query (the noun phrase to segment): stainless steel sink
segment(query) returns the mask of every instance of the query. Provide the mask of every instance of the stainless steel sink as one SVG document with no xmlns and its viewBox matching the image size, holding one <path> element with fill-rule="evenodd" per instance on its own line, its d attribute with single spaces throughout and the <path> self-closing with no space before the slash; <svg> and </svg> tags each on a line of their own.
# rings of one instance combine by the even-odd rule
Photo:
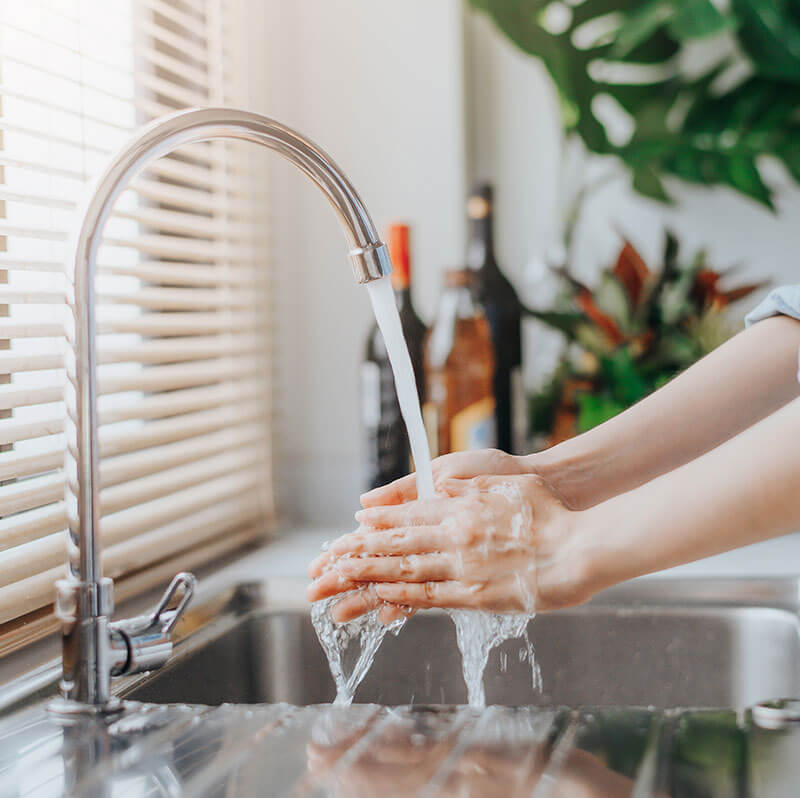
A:
<svg viewBox="0 0 800 798">
<path fill-rule="evenodd" d="M 529 625 L 528 633 L 541 674 L 541 691 L 533 686 L 530 665 L 520 659 L 525 641 L 508 641 L 492 653 L 485 675 L 487 703 L 502 705 L 567 706 L 744 707 L 769 698 L 800 694 L 800 628 L 797 584 L 791 580 L 650 580 L 609 591 L 584 607 L 538 616 Z M 226 603 L 198 609 L 186 619 L 185 637 L 177 646 L 173 661 L 161 671 L 122 682 L 119 695 L 154 703 L 286 703 L 305 705 L 331 701 L 335 690 L 306 608 L 282 609 L 264 598 L 263 585 L 246 584 L 231 592 Z M 443 613 L 423 613 L 412 619 L 397 637 L 387 636 L 355 698 L 357 702 L 385 704 L 459 704 L 467 700 L 453 625 Z"/>
<path fill-rule="evenodd" d="M 415 617 L 396 639 L 388 636 L 356 700 L 393 706 L 291 706 L 330 701 L 334 693 L 327 665 L 309 622 L 303 580 L 241 581 L 258 570 L 258 560 L 246 559 L 200 581 L 201 599 L 181 623 L 175 657 L 163 671 L 120 681 L 119 694 L 155 704 L 130 703 L 114 721 L 67 724 L 45 712 L 40 691 L 52 694 L 55 672 L 26 677 L 37 690 L 0 718 L 0 795 L 9 784 L 13 794 L 53 794 L 61 783 L 69 795 L 152 794 L 217 795 L 445 795 L 712 796 L 795 796 L 800 779 L 800 722 L 772 722 L 787 714 L 797 718 L 797 703 L 737 711 L 760 700 L 800 694 L 798 584 L 795 580 L 645 580 L 609 591 L 584 607 L 538 617 L 528 626 L 544 684 L 541 693 L 533 688 L 528 664 L 520 661 L 521 641 L 509 641 L 491 656 L 485 679 L 489 703 L 531 706 L 476 709 L 440 705 L 466 700 L 453 628 L 445 614 L 428 613 Z"/>
</svg>

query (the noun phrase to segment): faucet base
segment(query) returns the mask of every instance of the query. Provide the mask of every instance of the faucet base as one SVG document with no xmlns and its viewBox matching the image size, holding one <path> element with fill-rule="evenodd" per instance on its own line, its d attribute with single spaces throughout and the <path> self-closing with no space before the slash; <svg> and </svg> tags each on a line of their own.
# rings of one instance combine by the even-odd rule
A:
<svg viewBox="0 0 800 798">
<path fill-rule="evenodd" d="M 59 697 L 50 702 L 47 707 L 47 712 L 66 722 L 73 720 L 77 722 L 81 718 L 93 717 L 97 718 L 115 716 L 124 710 L 126 704 L 116 697 L 112 697 L 106 702 L 102 704 L 91 704 Z"/>
</svg>

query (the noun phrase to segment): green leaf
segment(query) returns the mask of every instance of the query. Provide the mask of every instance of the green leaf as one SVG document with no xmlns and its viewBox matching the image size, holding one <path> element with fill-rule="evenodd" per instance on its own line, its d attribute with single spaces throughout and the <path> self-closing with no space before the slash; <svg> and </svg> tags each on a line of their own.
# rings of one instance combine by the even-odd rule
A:
<svg viewBox="0 0 800 798">
<path fill-rule="evenodd" d="M 761 177 L 754 158 L 746 155 L 732 155 L 728 161 L 726 182 L 744 194 L 774 210 L 774 206 L 771 199 L 771 192 L 764 183 Z"/>
<path fill-rule="evenodd" d="M 668 27 L 670 32 L 676 39 L 683 41 L 715 35 L 735 28 L 737 24 L 735 19 L 724 16 L 710 0 L 685 0 L 677 4 L 676 12 L 669 22 Z"/>
<path fill-rule="evenodd" d="M 675 10 L 675 0 L 652 0 L 643 3 L 641 7 L 631 12 L 623 25 L 618 29 L 615 42 L 611 50 L 611 57 L 618 59 L 622 59 L 646 41 L 669 20 L 673 17 Z"/>
<path fill-rule="evenodd" d="M 800 182 L 800 140 L 800 128 L 795 130 L 789 130 L 785 138 L 776 144 L 774 153 L 783 163 L 789 172 L 796 181 Z"/>
<path fill-rule="evenodd" d="M 731 0 L 732 9 L 741 21 L 739 36 L 744 48 L 753 60 L 759 73 L 769 77 L 787 81 L 797 84 L 800 80 L 800 10 L 795 0 Z"/>
<path fill-rule="evenodd" d="M 585 432 L 617 415 L 627 407 L 609 397 L 583 393 L 577 395 L 576 400 L 578 407 L 577 427 L 579 432 Z"/>
<path fill-rule="evenodd" d="M 655 358 L 662 368 L 669 367 L 677 370 L 685 368 L 695 362 L 702 353 L 691 337 L 679 332 L 675 331 L 671 333 L 665 333 L 659 340 Z"/>
<path fill-rule="evenodd" d="M 564 381 L 566 376 L 566 370 L 562 364 L 555 371 L 548 383 L 537 393 L 530 397 L 529 404 L 530 428 L 534 434 L 546 434 L 551 432 L 557 410 L 561 402 Z"/>
<path fill-rule="evenodd" d="M 648 387 L 636 364 L 627 349 L 621 348 L 610 355 L 601 359 L 601 371 L 607 382 L 608 388 L 615 401 L 627 406 L 631 405 L 646 395 Z"/>
<path fill-rule="evenodd" d="M 702 185 L 726 185 L 772 209 L 771 193 L 761 178 L 757 164 L 762 154 L 780 158 L 793 178 L 800 183 L 800 154 L 796 145 L 800 115 L 800 2 L 796 0 L 730 0 L 730 7 L 711 0 L 569 0 L 571 21 L 565 30 L 553 34 L 543 27 L 544 10 L 555 0 L 470 0 L 473 8 L 487 14 L 518 48 L 541 60 L 557 87 L 564 127 L 578 134 L 591 152 L 617 155 L 631 169 L 634 188 L 645 196 L 664 201 L 669 198 L 662 179 L 668 174 Z M 670 64 L 685 42 L 705 37 L 708 48 L 719 47 L 718 56 L 699 76 L 695 72 L 668 69 L 648 83 L 615 82 L 613 69 L 599 75 L 590 68 L 594 62 L 619 63 L 626 66 Z M 603 124 L 592 113 L 594 99 L 603 94 L 610 95 L 632 118 L 634 130 L 628 145 L 616 146 L 609 141 Z M 582 49 L 575 44 L 575 31 L 612 13 L 623 22 Z M 728 69 L 743 65 L 746 53 L 753 76 L 731 89 L 721 91 L 719 77 Z M 735 37 L 737 46 L 731 51 L 729 37 Z"/>
<path fill-rule="evenodd" d="M 602 272 L 598 286 L 594 293 L 594 302 L 601 311 L 616 321 L 622 332 L 631 332 L 631 309 L 625 289 L 621 282 L 610 272 Z"/>
<path fill-rule="evenodd" d="M 585 318 L 582 314 L 571 312 L 547 311 L 541 311 L 525 308 L 526 313 L 548 326 L 564 333 L 568 338 L 573 339 L 575 338 L 578 325 L 584 322 Z"/>
<path fill-rule="evenodd" d="M 655 166 L 651 163 L 646 163 L 638 166 L 634 169 L 632 185 L 635 190 L 642 195 L 661 202 L 671 203 L 672 200 L 665 188 L 662 180 Z"/>
<path fill-rule="evenodd" d="M 576 341 L 586 350 L 598 356 L 603 356 L 611 350 L 612 346 L 609 342 L 607 336 L 593 324 L 585 323 L 585 319 L 583 323 L 579 324 L 576 328 Z"/>
<path fill-rule="evenodd" d="M 663 284 L 660 297 L 661 322 L 666 325 L 673 325 L 691 312 L 692 306 L 689 300 L 689 294 L 693 280 L 693 275 L 683 274 L 678 280 Z"/>
</svg>

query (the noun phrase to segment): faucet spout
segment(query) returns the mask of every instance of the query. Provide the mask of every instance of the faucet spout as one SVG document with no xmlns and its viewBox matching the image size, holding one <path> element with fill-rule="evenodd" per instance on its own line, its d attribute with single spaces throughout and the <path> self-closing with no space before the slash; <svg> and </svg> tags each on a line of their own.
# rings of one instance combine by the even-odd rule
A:
<svg viewBox="0 0 800 798">
<path fill-rule="evenodd" d="M 338 166 L 322 149 L 290 128 L 261 115 L 231 108 L 194 108 L 164 116 L 143 128 L 112 160 L 98 180 L 83 209 L 75 242 L 73 269 L 68 298 L 72 313 L 69 334 L 71 345 L 67 359 L 66 500 L 68 527 L 68 577 L 57 584 L 56 611 L 62 622 L 63 664 L 61 711 L 104 712 L 117 706 L 110 695 L 110 675 L 119 671 L 126 654 L 119 651 L 109 617 L 113 610 L 113 583 L 102 575 L 100 525 L 95 289 L 96 256 L 103 230 L 117 197 L 148 164 L 182 146 L 215 139 L 239 139 L 259 144 L 277 152 L 309 176 L 331 203 L 345 233 L 356 281 L 363 284 L 390 274 L 392 268 L 389 255 L 359 195 Z"/>
</svg>

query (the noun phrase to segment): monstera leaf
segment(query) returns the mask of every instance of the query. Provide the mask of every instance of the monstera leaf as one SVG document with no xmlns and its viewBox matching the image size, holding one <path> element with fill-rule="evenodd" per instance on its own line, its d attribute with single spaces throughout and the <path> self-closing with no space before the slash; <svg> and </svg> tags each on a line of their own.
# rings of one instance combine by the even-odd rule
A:
<svg viewBox="0 0 800 798">
<path fill-rule="evenodd" d="M 703 184 L 725 184 L 771 208 L 771 193 L 759 173 L 758 160 L 767 154 L 781 160 L 795 180 L 800 180 L 800 4 L 797 0 L 731 0 L 725 5 L 706 0 L 470 0 L 473 6 L 488 14 L 520 49 L 542 60 L 558 88 L 565 128 L 578 134 L 592 152 L 619 156 L 631 170 L 634 187 L 641 193 L 662 201 L 670 198 L 662 180 L 666 174 Z M 625 140 L 612 131 L 614 115 L 624 121 Z"/>
</svg>

